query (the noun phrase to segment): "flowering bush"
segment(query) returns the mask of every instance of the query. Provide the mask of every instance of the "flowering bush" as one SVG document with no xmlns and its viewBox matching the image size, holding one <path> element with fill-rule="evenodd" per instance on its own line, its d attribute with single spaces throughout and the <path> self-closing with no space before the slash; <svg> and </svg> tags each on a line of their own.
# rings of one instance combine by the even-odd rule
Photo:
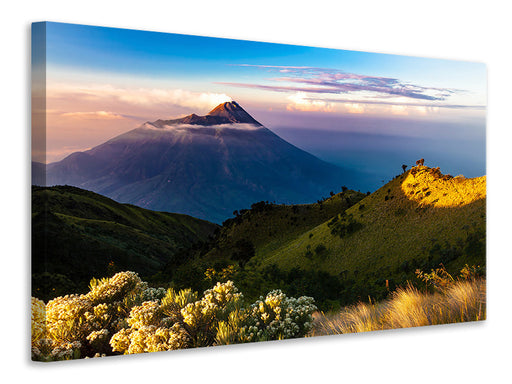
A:
<svg viewBox="0 0 512 384">
<path fill-rule="evenodd" d="M 109 343 L 111 335 L 125 327 L 125 318 L 133 306 L 141 303 L 145 297 L 157 294 L 152 290 L 148 291 L 147 284 L 141 281 L 137 274 L 132 272 L 121 272 L 108 279 L 92 279 L 89 293 L 82 295 L 68 295 L 50 300 L 43 309 L 44 302 L 33 298 L 32 303 L 32 359 L 41 361 L 60 360 L 84 357 L 101 356 L 112 352 Z M 44 310 L 44 321 L 39 320 Z"/>
<path fill-rule="evenodd" d="M 260 299 L 251 305 L 249 320 L 250 325 L 248 329 L 250 341 L 272 340 L 293 338 L 305 336 L 312 329 L 312 314 L 316 309 L 313 298 L 309 297 L 289 298 L 279 290 L 274 290 L 267 295 L 266 298 L 260 297 Z"/>
<path fill-rule="evenodd" d="M 173 289 L 149 288 L 134 272 L 121 272 L 109 279 L 91 280 L 91 291 L 84 295 L 69 295 L 53 299 L 46 304 L 37 299 L 32 298 L 32 333 L 33 359 L 46 361 L 110 355 L 118 353 L 128 354 L 227 344 L 300 337 L 305 336 L 311 328 L 313 312 L 316 308 L 311 297 L 289 298 L 279 290 L 273 291 L 250 306 L 246 306 L 242 295 L 231 281 L 216 284 L 213 288 L 206 290 L 201 297 L 190 289 L 177 292 Z"/>
</svg>

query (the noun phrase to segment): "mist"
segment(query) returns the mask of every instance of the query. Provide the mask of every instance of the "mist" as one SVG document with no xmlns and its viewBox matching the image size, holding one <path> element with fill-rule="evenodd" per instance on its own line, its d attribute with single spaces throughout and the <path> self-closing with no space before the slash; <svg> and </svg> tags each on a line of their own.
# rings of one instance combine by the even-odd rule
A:
<svg viewBox="0 0 512 384">
<path fill-rule="evenodd" d="M 486 174 L 486 148 L 485 125 L 475 126 L 470 129 L 465 124 L 430 123 L 428 130 L 430 134 L 423 137 L 419 136 L 362 132 L 353 132 L 341 130 L 310 128 L 304 128 L 300 129 L 282 126 L 271 127 L 273 131 L 284 139 L 304 150 L 326 161 L 361 173 L 363 179 L 357 184 L 349 187 L 363 192 L 376 190 L 402 171 L 402 164 L 412 167 L 417 159 L 425 158 L 425 165 L 432 167 L 440 167 L 442 173 L 454 176 L 462 174 L 466 177 L 478 177 Z"/>
</svg>

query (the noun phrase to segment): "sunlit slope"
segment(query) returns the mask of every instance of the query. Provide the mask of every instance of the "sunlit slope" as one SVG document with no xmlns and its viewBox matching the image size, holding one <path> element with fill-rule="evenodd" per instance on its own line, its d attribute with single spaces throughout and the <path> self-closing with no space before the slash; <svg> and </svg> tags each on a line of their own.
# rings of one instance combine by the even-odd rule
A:
<svg viewBox="0 0 512 384">
<path fill-rule="evenodd" d="M 323 223 L 276 250 L 271 255 L 260 260 L 263 265 L 276 264 L 283 268 L 299 267 L 307 269 L 321 269 L 345 278 L 352 278 L 357 281 L 371 277 L 399 281 L 413 273 L 416 268 L 427 268 L 442 263 L 456 269 L 467 263 L 484 265 L 485 260 L 486 177 L 467 179 L 461 176 L 453 178 L 448 175 L 442 175 L 438 169 L 418 166 L 401 175 L 347 210 L 345 214 Z"/>
<path fill-rule="evenodd" d="M 231 257 L 235 253 L 247 252 L 253 246 L 254 256 L 262 258 L 266 257 L 307 231 L 344 211 L 364 198 L 364 194 L 351 190 L 347 190 L 312 204 L 282 205 L 260 202 L 252 205 L 251 209 L 236 212 L 236 216 L 224 223 L 215 245 L 206 257 L 207 259 Z"/>
</svg>

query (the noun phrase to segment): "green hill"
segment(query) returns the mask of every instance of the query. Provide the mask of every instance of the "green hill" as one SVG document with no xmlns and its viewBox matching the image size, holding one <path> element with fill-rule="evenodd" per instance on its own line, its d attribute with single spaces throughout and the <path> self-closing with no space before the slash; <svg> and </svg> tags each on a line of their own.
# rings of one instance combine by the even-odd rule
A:
<svg viewBox="0 0 512 384">
<path fill-rule="evenodd" d="M 218 225 L 185 215 L 152 211 L 126 204 L 121 204 L 96 193 L 69 186 L 41 187 L 32 186 L 32 255 L 33 295 L 45 299 L 66 293 L 84 291 L 92 277 L 106 276 L 120 270 L 133 270 L 144 276 L 152 275 L 184 250 L 206 241 L 218 227 Z"/>
<path fill-rule="evenodd" d="M 429 270 L 443 264 L 450 271 L 456 272 L 466 264 L 485 265 L 486 197 L 486 176 L 467 180 L 462 176 L 453 177 L 441 174 L 438 168 L 418 166 L 399 176 L 339 215 L 302 234 L 265 257 L 258 259 L 261 266 L 272 265 L 285 269 L 295 268 L 325 271 L 340 278 L 362 295 L 379 293 L 383 294 L 397 284 L 402 284 L 408 279 L 412 279 L 417 268 Z"/>
<path fill-rule="evenodd" d="M 469 179 L 441 174 L 438 168 L 418 166 L 392 180 L 380 189 L 369 195 L 347 190 L 313 204 L 281 205 L 265 202 L 254 203 L 249 209 L 234 212 L 234 217 L 225 221 L 222 227 L 184 215 L 150 211 L 126 204 L 120 204 L 100 195 L 71 187 L 33 188 L 33 256 L 34 290 L 47 290 L 53 295 L 84 290 L 90 278 L 109 275 L 120 270 L 135 270 L 151 283 L 201 291 L 216 281 L 234 280 L 248 298 L 252 299 L 273 289 L 281 289 L 290 296 L 312 295 L 321 309 L 350 304 L 367 298 L 382 299 L 398 286 L 410 281 L 416 282 L 415 271 L 419 269 L 427 272 L 443 264 L 451 274 L 456 274 L 465 264 L 485 266 L 486 212 L 486 176 Z"/>
</svg>

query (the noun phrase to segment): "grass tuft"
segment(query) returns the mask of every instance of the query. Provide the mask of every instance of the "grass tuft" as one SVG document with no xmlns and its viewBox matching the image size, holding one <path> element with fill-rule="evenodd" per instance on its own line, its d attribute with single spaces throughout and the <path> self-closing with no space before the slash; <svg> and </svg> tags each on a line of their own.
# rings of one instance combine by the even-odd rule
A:
<svg viewBox="0 0 512 384">
<path fill-rule="evenodd" d="M 345 308 L 335 314 L 315 313 L 314 318 L 314 324 L 311 336 L 365 332 L 370 331 L 444 324 L 485 320 L 486 316 L 486 280 L 482 278 L 473 278 L 468 280 L 457 280 L 443 289 L 433 293 L 423 292 L 410 284 L 393 292 L 388 300 L 378 303 L 359 303 Z"/>
</svg>

